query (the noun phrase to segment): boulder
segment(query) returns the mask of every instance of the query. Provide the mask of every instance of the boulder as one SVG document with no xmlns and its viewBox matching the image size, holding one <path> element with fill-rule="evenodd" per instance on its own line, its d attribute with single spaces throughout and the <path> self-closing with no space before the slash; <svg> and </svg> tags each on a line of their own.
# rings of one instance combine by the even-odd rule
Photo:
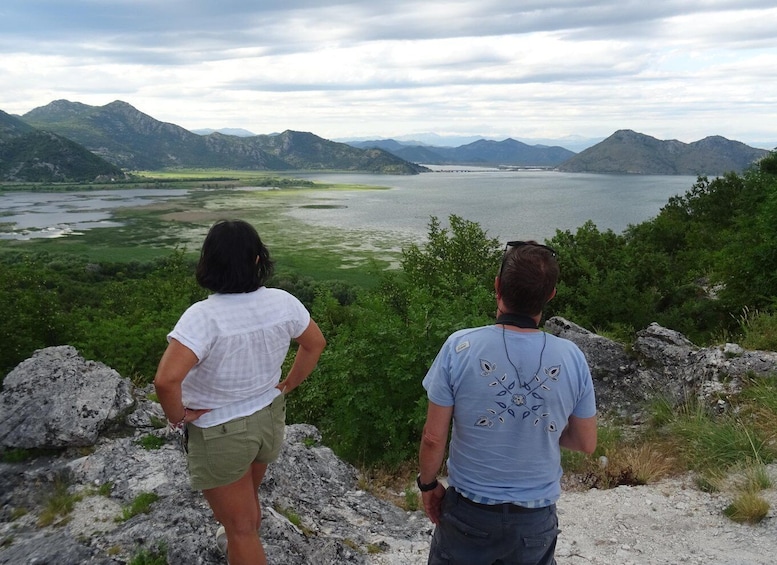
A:
<svg viewBox="0 0 777 565">
<path fill-rule="evenodd" d="M 659 397 L 675 406 L 696 398 L 706 405 L 716 404 L 721 408 L 721 396 L 736 393 L 747 376 L 772 377 L 777 373 L 777 353 L 768 351 L 747 351 L 735 344 L 701 348 L 676 331 L 665 328 L 655 323 L 637 333 L 635 341 L 630 348 L 589 331 L 561 317 L 551 317 L 544 325 L 546 331 L 574 342 L 584 353 L 591 369 L 600 414 L 616 416 L 622 420 L 640 423 L 645 417 L 646 402 Z"/>
<path fill-rule="evenodd" d="M 123 378 L 114 370 L 99 362 L 85 361 L 72 346 L 58 346 L 40 350 L 21 363 L 5 377 L 0 395 L 0 446 L 7 448 L 62 448 L 72 446 L 86 446 L 94 444 L 101 432 L 123 416 L 134 404 L 129 381 Z"/>
<path fill-rule="evenodd" d="M 650 393 L 644 382 L 639 370 L 637 359 L 628 353 L 623 345 L 587 330 L 561 317 L 552 317 L 544 324 L 544 329 L 550 333 L 574 342 L 582 351 L 588 362 L 594 383 L 599 411 L 609 413 L 615 413 L 622 417 L 631 418 L 639 411 Z"/>
</svg>

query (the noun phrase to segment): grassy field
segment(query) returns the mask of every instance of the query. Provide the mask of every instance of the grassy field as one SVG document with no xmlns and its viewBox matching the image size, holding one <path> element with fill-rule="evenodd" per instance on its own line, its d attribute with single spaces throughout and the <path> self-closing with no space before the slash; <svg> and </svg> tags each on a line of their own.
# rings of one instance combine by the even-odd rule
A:
<svg viewBox="0 0 777 565">
<path fill-rule="evenodd" d="M 106 185 L 4 185 L 0 190 L 67 191 L 97 189 L 179 188 L 188 190 L 187 197 L 160 201 L 140 207 L 124 207 L 113 210 L 113 219 L 122 226 L 86 230 L 77 235 L 51 239 L 40 238 L 23 241 L 0 240 L 0 250 L 18 250 L 76 254 L 94 261 L 144 261 L 168 254 L 175 248 L 196 254 L 210 225 L 218 219 L 237 218 L 252 222 L 276 259 L 279 272 L 292 271 L 319 279 L 339 279 L 369 286 L 371 270 L 396 266 L 401 248 L 411 242 L 391 240 L 382 233 L 366 230 L 353 230 L 311 225 L 295 219 L 288 213 L 300 207 L 332 207 L 325 194 L 335 191 L 378 190 L 384 188 L 353 184 L 341 185 L 315 183 L 287 176 L 271 175 L 239 171 L 209 171 L 144 172 L 135 182 Z M 266 190 L 245 190 L 246 187 L 266 187 Z"/>
</svg>

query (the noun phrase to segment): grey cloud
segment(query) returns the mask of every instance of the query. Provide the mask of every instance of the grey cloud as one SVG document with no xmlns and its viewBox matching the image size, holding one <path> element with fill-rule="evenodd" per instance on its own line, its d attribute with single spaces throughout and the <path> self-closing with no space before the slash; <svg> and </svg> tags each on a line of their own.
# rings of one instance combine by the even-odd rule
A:
<svg viewBox="0 0 777 565">
<path fill-rule="evenodd" d="M 509 35 L 539 31 L 588 30 L 591 34 L 600 27 L 616 33 L 620 26 L 629 25 L 631 29 L 650 27 L 651 22 L 676 15 L 713 10 L 762 8 L 770 4 L 763 0 L 746 0 L 709 3 L 700 1 L 586 1 L 562 0 L 539 2 L 484 0 L 477 2 L 423 2 L 400 0 L 390 3 L 377 3 L 372 0 L 329 2 L 325 0 L 298 0 L 251 2 L 240 0 L 167 0 L 160 2 L 138 2 L 134 0 L 71 1 L 51 0 L 5 0 L 0 11 L 0 32 L 14 37 L 34 37 L 42 41 L 77 39 L 84 35 L 134 45 L 130 34 L 141 34 L 147 42 L 155 33 L 160 44 L 172 44 L 195 40 L 198 34 L 218 34 L 227 42 L 248 36 L 260 40 L 263 28 L 272 30 L 273 39 L 281 39 L 281 31 L 292 22 L 301 22 L 312 29 L 335 22 L 349 25 L 344 40 L 387 40 Z"/>
</svg>

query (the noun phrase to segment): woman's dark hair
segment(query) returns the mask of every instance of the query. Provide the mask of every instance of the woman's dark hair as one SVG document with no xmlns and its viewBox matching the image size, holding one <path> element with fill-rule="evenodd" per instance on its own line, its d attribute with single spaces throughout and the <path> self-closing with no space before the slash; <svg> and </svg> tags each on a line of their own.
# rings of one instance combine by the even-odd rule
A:
<svg viewBox="0 0 777 565">
<path fill-rule="evenodd" d="M 253 226 L 243 220 L 220 220 L 211 227 L 204 241 L 196 271 L 196 281 L 203 287 L 216 293 L 239 293 L 252 292 L 263 286 L 272 274 L 274 264 L 267 249 Z"/>
<path fill-rule="evenodd" d="M 545 305 L 550 299 L 556 286 L 559 274 L 559 268 L 554 251 L 547 247 L 532 241 L 522 242 L 517 247 L 508 247 L 504 257 L 500 274 L 500 294 L 505 305 L 511 313 L 534 316 L 542 312 Z"/>
</svg>

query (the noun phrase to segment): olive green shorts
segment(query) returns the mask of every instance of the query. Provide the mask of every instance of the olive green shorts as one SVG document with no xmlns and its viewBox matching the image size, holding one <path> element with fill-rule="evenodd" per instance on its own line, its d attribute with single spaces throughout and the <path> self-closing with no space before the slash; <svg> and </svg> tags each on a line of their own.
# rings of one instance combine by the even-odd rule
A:
<svg viewBox="0 0 777 565">
<path fill-rule="evenodd" d="M 188 465 L 191 485 L 194 490 L 205 490 L 233 483 L 245 475 L 252 463 L 269 463 L 277 459 L 283 442 L 285 429 L 285 397 L 281 393 L 271 404 L 249 416 L 242 417 L 208 428 L 200 428 L 192 424 L 187 424 L 188 436 Z"/>
</svg>

